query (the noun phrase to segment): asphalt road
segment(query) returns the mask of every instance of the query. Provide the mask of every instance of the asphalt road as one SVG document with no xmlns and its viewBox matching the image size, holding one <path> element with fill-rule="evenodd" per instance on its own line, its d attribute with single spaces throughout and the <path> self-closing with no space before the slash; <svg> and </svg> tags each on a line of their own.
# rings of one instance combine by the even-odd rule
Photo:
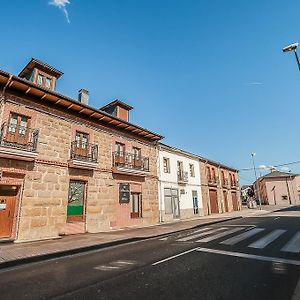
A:
<svg viewBox="0 0 300 300">
<path fill-rule="evenodd" d="M 139 299 L 279 299 L 300 299 L 300 253 L 300 233 L 300 216 L 299 207 L 275 214 L 262 217 L 248 218 L 204 227 L 166 236 L 90 252 L 7 269 L 0 270 L 0 299 Z"/>
</svg>

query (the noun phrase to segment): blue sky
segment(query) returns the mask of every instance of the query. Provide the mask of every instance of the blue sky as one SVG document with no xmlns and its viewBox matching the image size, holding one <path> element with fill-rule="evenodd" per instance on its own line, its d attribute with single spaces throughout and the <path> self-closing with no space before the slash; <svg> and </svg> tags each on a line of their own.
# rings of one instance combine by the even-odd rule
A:
<svg viewBox="0 0 300 300">
<path fill-rule="evenodd" d="M 70 21 L 68 22 L 62 7 L 50 6 L 48 0 L 31 1 L 18 0 L 1 2 L 0 16 L 3 30 L 2 34 L 0 68 L 16 75 L 32 56 L 46 62 L 66 73 L 58 82 L 57 91 L 75 98 L 80 87 L 90 90 L 92 106 L 99 107 L 118 97 L 136 108 L 131 113 L 131 121 L 166 136 L 164 142 L 169 144 L 239 168 L 251 167 L 251 152 L 256 152 L 256 165 L 275 165 L 281 163 L 300 160 L 299 124 L 300 96 L 300 75 L 292 54 L 283 54 L 280 49 L 289 43 L 300 40 L 300 1 L 258 0 L 247 1 L 233 0 L 229 1 L 219 0 L 110 0 L 88 1 L 70 0 L 66 7 Z M 253 172 L 241 172 L 242 183 L 247 183 L 253 179 Z M 300 164 L 289 166 L 293 172 L 300 172 Z M 62 3 L 69 1 L 57 0 Z"/>
</svg>

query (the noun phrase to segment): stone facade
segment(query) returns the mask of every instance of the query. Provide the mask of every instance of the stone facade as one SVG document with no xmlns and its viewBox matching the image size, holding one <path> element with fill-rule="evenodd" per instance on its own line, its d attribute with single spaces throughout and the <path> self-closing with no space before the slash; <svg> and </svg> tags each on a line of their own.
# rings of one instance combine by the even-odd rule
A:
<svg viewBox="0 0 300 300">
<path fill-rule="evenodd" d="M 8 122 L 12 112 L 30 118 L 30 127 L 39 130 L 37 149 L 38 156 L 32 161 L 26 161 L 22 157 L 0 156 L 0 168 L 3 174 L 0 184 L 17 185 L 18 191 L 12 236 L 17 241 L 28 241 L 55 238 L 70 231 L 70 227 L 67 221 L 67 211 L 69 187 L 70 180 L 79 180 L 86 183 L 85 212 L 85 219 L 80 228 L 73 226 L 74 233 L 76 233 L 76 228 L 80 231 L 94 233 L 124 226 L 130 226 L 156 223 L 158 219 L 157 149 L 154 142 L 140 139 L 133 135 L 126 134 L 104 127 L 85 119 L 48 106 L 41 103 L 36 103 L 27 97 L 7 92 L 1 103 L 1 124 Z M 142 155 L 149 158 L 149 172 L 143 176 L 128 174 L 116 174 L 112 171 L 114 146 L 116 142 L 123 143 L 130 152 L 134 146 L 140 148 Z M 98 162 L 94 169 L 88 170 L 69 166 L 70 156 L 70 146 L 78 130 L 89 134 L 91 142 L 98 145 Z M 130 204 L 119 204 L 119 183 L 128 183 L 142 193 L 142 218 L 130 218 Z"/>
</svg>

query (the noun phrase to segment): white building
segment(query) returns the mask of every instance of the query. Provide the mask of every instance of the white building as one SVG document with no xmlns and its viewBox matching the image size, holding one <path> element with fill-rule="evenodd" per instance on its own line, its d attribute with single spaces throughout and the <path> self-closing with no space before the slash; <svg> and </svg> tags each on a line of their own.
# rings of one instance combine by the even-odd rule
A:
<svg viewBox="0 0 300 300">
<path fill-rule="evenodd" d="M 162 144 L 160 144 L 159 147 L 158 173 L 159 179 L 159 200 L 160 220 L 161 222 L 168 221 L 175 219 L 185 219 L 203 215 L 202 194 L 201 190 L 200 169 L 200 165 L 199 158 L 187 152 Z"/>
</svg>

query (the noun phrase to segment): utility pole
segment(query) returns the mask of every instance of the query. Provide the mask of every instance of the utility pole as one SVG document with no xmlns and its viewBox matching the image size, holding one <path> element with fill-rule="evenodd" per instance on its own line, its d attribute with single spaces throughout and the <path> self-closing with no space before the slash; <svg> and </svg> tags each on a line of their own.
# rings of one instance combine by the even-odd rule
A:
<svg viewBox="0 0 300 300">
<path fill-rule="evenodd" d="M 252 154 L 251 152 L 252 161 L 255 175 L 256 181 L 256 188 L 259 202 L 259 206 L 260 210 L 262 209 L 261 204 L 261 202 L 259 190 L 259 184 L 257 174 L 254 160 L 254 156 L 257 154 L 253 152 Z"/>
</svg>

